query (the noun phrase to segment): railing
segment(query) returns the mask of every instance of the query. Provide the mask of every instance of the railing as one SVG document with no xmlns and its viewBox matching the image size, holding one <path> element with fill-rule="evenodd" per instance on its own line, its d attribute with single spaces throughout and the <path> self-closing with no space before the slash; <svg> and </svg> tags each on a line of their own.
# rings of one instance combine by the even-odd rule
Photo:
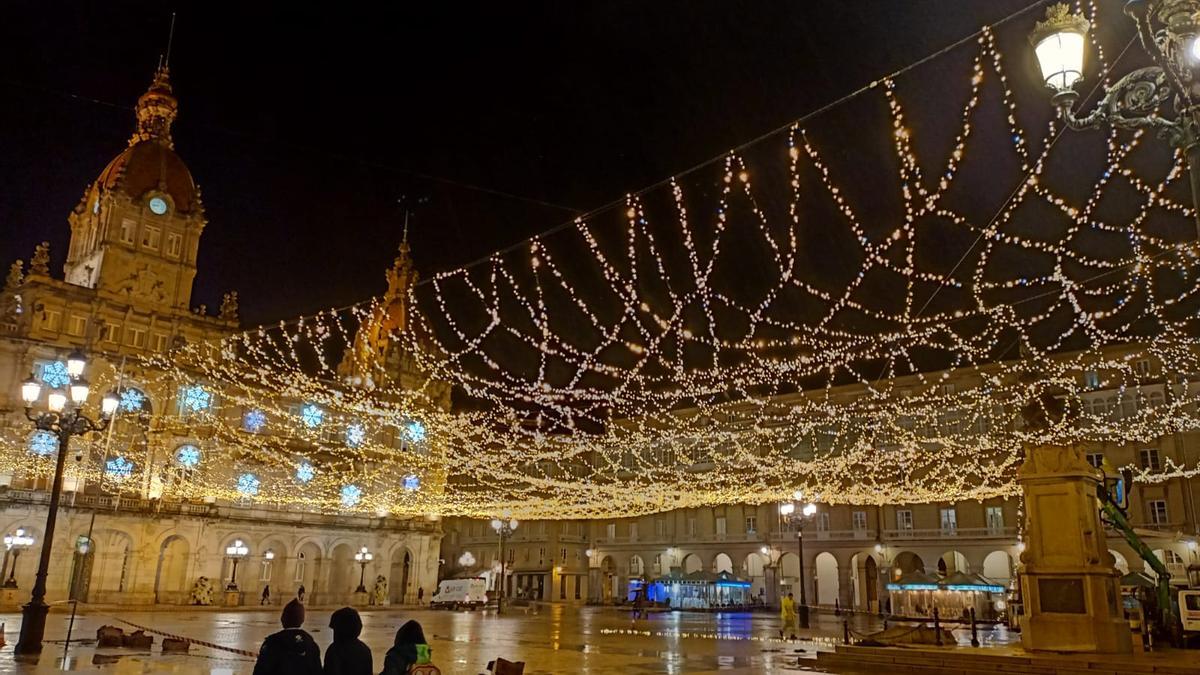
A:
<svg viewBox="0 0 1200 675">
<path fill-rule="evenodd" d="M 70 493 L 63 500 L 62 507 L 69 509 L 90 509 L 160 515 L 175 515 L 308 525 L 335 525 L 364 528 L 429 531 L 436 531 L 439 523 L 418 519 L 402 519 L 351 514 L 338 514 L 263 507 L 252 507 L 152 500 L 122 496 Z M 0 505 L 7 504 L 45 505 L 49 503 L 49 493 L 44 491 L 9 489 L 0 491 Z"/>
<path fill-rule="evenodd" d="M 923 529 L 884 529 L 884 540 L 940 539 L 949 538 L 1011 539 L 1016 537 L 1017 532 L 1015 527 L 953 528 Z"/>
</svg>

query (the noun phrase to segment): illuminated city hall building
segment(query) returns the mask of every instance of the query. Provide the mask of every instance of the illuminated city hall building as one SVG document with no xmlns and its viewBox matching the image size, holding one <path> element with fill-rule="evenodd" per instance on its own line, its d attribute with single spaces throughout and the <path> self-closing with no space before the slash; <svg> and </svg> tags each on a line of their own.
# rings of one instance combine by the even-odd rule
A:
<svg viewBox="0 0 1200 675">
<path fill-rule="evenodd" d="M 222 603 L 238 562 L 236 584 L 243 602 L 257 604 L 266 585 L 276 603 L 292 597 L 304 586 L 310 604 L 350 603 L 363 574 L 374 602 L 414 602 L 420 587 L 428 594 L 436 585 L 440 527 L 437 520 L 400 518 L 352 508 L 359 498 L 350 485 L 342 496 L 346 510 L 304 509 L 255 503 L 260 483 L 253 470 L 237 462 L 204 468 L 237 489 L 220 495 L 176 499 L 173 488 L 205 461 L 217 464 L 216 438 L 190 416 L 209 412 L 237 417 L 245 434 L 260 433 L 265 421 L 260 411 L 218 408 L 222 392 L 202 382 L 171 381 L 135 357 L 150 357 L 189 345 L 213 344 L 239 330 L 236 293 L 228 293 L 216 314 L 190 305 L 206 218 L 200 191 L 174 145 L 171 130 L 178 108 L 166 68 L 161 68 L 136 107 L 136 129 L 127 146 L 100 173 L 67 218 L 72 232 L 63 277 L 50 270 L 48 245 L 38 246 L 27 266 L 18 260 L 8 271 L 0 301 L 0 536 L 23 532 L 33 543 L 5 550 L 5 576 L 22 590 L 5 598 L 25 603 L 37 566 L 58 436 L 35 428 L 24 416 L 20 386 L 31 374 L 47 389 L 66 386 L 66 357 L 76 349 L 88 355 L 93 405 L 105 389 L 120 391 L 120 410 L 106 431 L 72 439 L 48 579 L 48 602 L 71 598 L 94 603 L 143 604 Z M 325 443 L 349 432 L 311 406 L 295 401 L 298 419 Z M 390 286 L 413 281 L 406 244 L 389 276 Z M 317 444 L 288 439 L 295 452 L 318 454 Z M 313 465 L 300 464 L 295 481 L 312 477 Z M 364 568 L 354 558 L 365 546 L 372 556 Z M 214 592 L 205 597 L 201 576 Z M 405 289 L 388 287 L 393 297 Z"/>
</svg>

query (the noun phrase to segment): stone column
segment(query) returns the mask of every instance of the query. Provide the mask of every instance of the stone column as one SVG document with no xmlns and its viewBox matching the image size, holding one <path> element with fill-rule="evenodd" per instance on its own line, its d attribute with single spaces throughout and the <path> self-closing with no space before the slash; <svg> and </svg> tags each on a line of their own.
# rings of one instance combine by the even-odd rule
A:
<svg viewBox="0 0 1200 675">
<path fill-rule="evenodd" d="M 838 602 L 841 610 L 846 610 L 854 609 L 854 591 L 851 572 L 851 564 L 848 560 L 844 562 L 839 561 L 838 568 Z"/>
<path fill-rule="evenodd" d="M 764 582 L 766 589 L 766 604 L 770 607 L 780 607 L 779 589 L 780 589 L 779 577 L 780 566 L 777 564 L 764 566 Z"/>
<path fill-rule="evenodd" d="M 1100 478 L 1077 447 L 1040 446 L 1026 449 L 1026 458 L 1018 473 L 1018 481 L 1024 490 L 1027 518 L 1024 552 L 1020 556 L 1020 572 L 1025 615 L 1022 624 L 1022 644 L 1026 649 L 1068 652 L 1131 653 L 1131 633 L 1120 606 L 1119 577 L 1108 550 L 1096 492 Z"/>
</svg>

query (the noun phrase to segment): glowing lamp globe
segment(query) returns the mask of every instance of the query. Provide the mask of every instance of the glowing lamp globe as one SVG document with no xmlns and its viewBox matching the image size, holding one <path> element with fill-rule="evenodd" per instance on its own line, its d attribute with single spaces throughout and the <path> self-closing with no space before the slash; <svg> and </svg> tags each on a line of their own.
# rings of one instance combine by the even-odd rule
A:
<svg viewBox="0 0 1200 675">
<path fill-rule="evenodd" d="M 81 351 L 75 350 L 67 357 L 67 371 L 69 376 L 76 379 L 82 375 L 86 367 L 87 362 L 86 357 Z"/>
<path fill-rule="evenodd" d="M 1057 92 L 1068 90 L 1082 78 L 1084 57 L 1086 52 L 1087 34 L 1091 24 L 1081 16 L 1071 13 L 1067 4 L 1057 4 L 1047 8 L 1047 20 L 1037 23 L 1029 38 L 1033 46 L 1043 79 L 1048 86 Z"/>
<path fill-rule="evenodd" d="M 66 393 L 59 389 L 54 389 L 47 395 L 47 407 L 52 412 L 60 412 L 65 408 L 67 400 Z"/>
<path fill-rule="evenodd" d="M 779 506 L 779 511 L 781 515 L 786 516 L 790 516 L 795 510 L 795 505 L 789 502 L 788 503 L 784 503 Z"/>
<path fill-rule="evenodd" d="M 119 397 L 113 392 L 108 392 L 103 398 L 101 404 L 101 412 L 103 417 L 111 417 L 116 411 L 120 403 Z"/>
<path fill-rule="evenodd" d="M 71 401 L 77 405 L 81 405 L 85 403 L 88 397 L 90 388 L 89 384 L 84 378 L 79 378 L 70 384 L 69 389 Z"/>
<path fill-rule="evenodd" d="M 807 517 L 811 517 L 813 515 L 817 512 L 817 507 L 815 503 L 810 503 L 805 505 L 802 511 L 803 515 Z"/>
<path fill-rule="evenodd" d="M 40 398 L 41 388 L 41 384 L 35 379 L 32 376 L 21 384 L 21 393 L 22 399 L 26 406 L 30 406 Z"/>
</svg>

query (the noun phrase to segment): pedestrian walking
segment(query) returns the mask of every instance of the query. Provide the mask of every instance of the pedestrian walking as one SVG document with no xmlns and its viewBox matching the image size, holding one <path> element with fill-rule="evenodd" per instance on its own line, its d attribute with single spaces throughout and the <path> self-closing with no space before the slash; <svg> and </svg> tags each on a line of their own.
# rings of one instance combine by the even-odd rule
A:
<svg viewBox="0 0 1200 675">
<path fill-rule="evenodd" d="M 300 585 L 297 592 L 297 597 L 300 603 L 304 603 L 305 599 L 305 589 L 304 585 Z"/>
<path fill-rule="evenodd" d="M 333 630 L 333 641 L 325 651 L 324 670 L 325 675 L 373 675 L 373 660 L 369 647 L 359 639 L 362 629 L 362 620 L 358 612 L 349 606 L 332 612 L 328 626 Z"/>
<path fill-rule="evenodd" d="M 781 621 L 780 638 L 784 638 L 790 628 L 790 639 L 794 640 L 798 639 L 796 633 L 798 629 L 797 621 L 798 617 L 793 593 L 788 593 L 781 603 L 781 610 L 780 615 Z"/>
<path fill-rule="evenodd" d="M 423 606 L 424 605 L 423 601 L 424 591 L 423 586 L 420 586 L 417 593 L 418 605 Z"/>
<path fill-rule="evenodd" d="M 425 639 L 421 625 L 416 620 L 409 620 L 397 631 L 393 647 L 388 650 L 385 656 L 384 667 L 381 675 L 405 675 L 423 672 L 420 668 L 424 666 L 430 666 L 424 672 L 441 672 L 431 665 L 431 650 Z"/>
<path fill-rule="evenodd" d="M 269 585 L 265 585 L 262 593 L 260 601 L 260 605 L 268 605 L 270 602 L 270 590 Z"/>
<path fill-rule="evenodd" d="M 298 600 L 292 600 L 284 608 L 281 614 L 281 622 L 283 630 L 268 636 L 263 642 L 253 671 L 254 675 L 319 675 L 322 671 L 321 667 L 320 650 L 310 635 L 301 628 L 305 617 L 305 608 Z"/>
</svg>

